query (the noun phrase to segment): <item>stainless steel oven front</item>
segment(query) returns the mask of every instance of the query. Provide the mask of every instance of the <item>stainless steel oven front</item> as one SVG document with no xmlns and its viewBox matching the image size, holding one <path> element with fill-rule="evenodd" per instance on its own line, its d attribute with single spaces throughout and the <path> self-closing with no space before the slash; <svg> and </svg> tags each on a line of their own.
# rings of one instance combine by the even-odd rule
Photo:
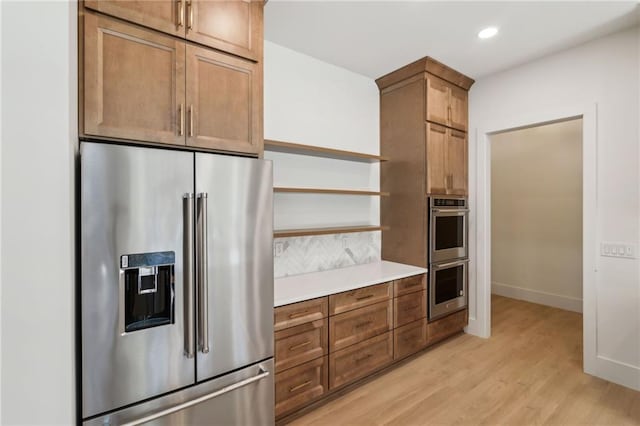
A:
<svg viewBox="0 0 640 426">
<path fill-rule="evenodd" d="M 469 211 L 466 198 L 461 197 L 439 196 L 439 197 L 429 197 L 430 210 L 429 225 L 429 263 L 435 263 L 464 258 L 468 258 L 468 215 Z"/>
<path fill-rule="evenodd" d="M 431 264 L 429 274 L 429 320 L 434 319 L 467 307 L 468 269 L 468 259 L 463 259 L 450 262 L 435 264 Z"/>
</svg>

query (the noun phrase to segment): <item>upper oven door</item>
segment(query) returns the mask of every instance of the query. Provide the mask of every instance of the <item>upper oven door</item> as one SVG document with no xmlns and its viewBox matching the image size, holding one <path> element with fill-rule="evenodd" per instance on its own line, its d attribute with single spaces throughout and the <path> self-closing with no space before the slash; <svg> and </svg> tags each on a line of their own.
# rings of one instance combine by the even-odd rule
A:
<svg viewBox="0 0 640 426">
<path fill-rule="evenodd" d="M 431 208 L 430 233 L 430 263 L 440 262 L 468 257 L 468 209 L 464 208 L 457 209 L 449 208 L 445 209 L 435 208 Z"/>
</svg>

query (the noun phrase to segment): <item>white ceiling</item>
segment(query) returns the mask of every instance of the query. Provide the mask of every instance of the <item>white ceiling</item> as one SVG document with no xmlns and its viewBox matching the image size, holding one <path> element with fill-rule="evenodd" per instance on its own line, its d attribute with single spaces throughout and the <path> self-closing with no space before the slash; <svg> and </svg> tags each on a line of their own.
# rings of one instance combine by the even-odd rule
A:
<svg viewBox="0 0 640 426">
<path fill-rule="evenodd" d="M 270 0 L 265 7 L 265 39 L 372 78 L 377 78 L 421 57 L 430 56 L 475 79 L 637 24 L 639 15 L 639 5 L 637 1 L 507 2 L 465 2 L 443 1 L 439 2 L 371 1 L 296 1 Z M 497 36 L 488 40 L 478 40 L 477 33 L 486 26 L 497 26 L 501 30 Z"/>
</svg>

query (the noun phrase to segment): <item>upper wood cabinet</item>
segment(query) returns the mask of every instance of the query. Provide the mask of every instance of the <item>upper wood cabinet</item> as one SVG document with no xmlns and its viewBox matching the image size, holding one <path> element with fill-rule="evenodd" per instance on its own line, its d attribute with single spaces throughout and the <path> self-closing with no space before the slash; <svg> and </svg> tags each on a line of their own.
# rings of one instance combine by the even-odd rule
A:
<svg viewBox="0 0 640 426">
<path fill-rule="evenodd" d="M 456 195 L 467 195 L 468 191 L 468 144 L 467 135 L 463 132 L 448 128 L 447 133 L 446 167 L 449 178 L 449 184 L 447 187 L 447 194 Z"/>
<path fill-rule="evenodd" d="M 230 56 L 214 51 L 194 46 L 188 45 L 186 54 L 187 60 L 186 69 L 187 146 L 251 153 L 260 153 L 262 149 L 262 75 L 262 65 Z"/>
<path fill-rule="evenodd" d="M 448 180 L 448 166 L 446 162 L 447 153 L 447 128 L 431 123 L 426 123 L 426 130 L 427 133 L 426 138 L 426 192 L 428 194 L 447 194 Z"/>
<path fill-rule="evenodd" d="M 171 37 L 135 27 L 100 15 L 84 14 L 82 98 L 81 111 L 83 116 L 81 132 L 86 135 L 184 145 L 185 139 L 181 132 L 181 111 L 185 98 L 184 71 L 185 43 Z"/>
<path fill-rule="evenodd" d="M 426 154 L 427 158 L 426 173 L 426 193 L 434 195 L 467 195 L 467 171 L 468 167 L 467 152 L 467 142 L 466 133 L 431 123 L 426 123 Z"/>
<path fill-rule="evenodd" d="M 464 131 L 467 131 L 468 109 L 468 98 L 467 91 L 431 74 L 426 74 L 426 120 L 432 122 Z"/>
<path fill-rule="evenodd" d="M 181 37 L 210 47 L 255 61 L 261 60 L 263 37 L 263 0 L 244 0 L 84 0 L 85 7 L 109 15 L 157 30 Z"/>
<path fill-rule="evenodd" d="M 221 52 L 193 45 L 179 39 L 117 20 L 110 17 L 85 11 L 83 15 L 81 111 L 81 134 L 86 136 L 113 138 L 146 142 L 171 144 L 260 155 L 263 148 L 262 85 L 262 63 L 244 59 Z"/>
<path fill-rule="evenodd" d="M 254 1 L 238 0 L 187 0 L 186 5 L 187 39 L 227 52 L 256 61 L 262 56 L 263 30 L 263 0 Z"/>
<path fill-rule="evenodd" d="M 181 0 L 86 0 L 84 2 L 85 7 L 93 10 L 164 32 L 178 36 L 184 37 L 185 33 L 185 25 L 184 21 L 185 7 Z"/>
</svg>

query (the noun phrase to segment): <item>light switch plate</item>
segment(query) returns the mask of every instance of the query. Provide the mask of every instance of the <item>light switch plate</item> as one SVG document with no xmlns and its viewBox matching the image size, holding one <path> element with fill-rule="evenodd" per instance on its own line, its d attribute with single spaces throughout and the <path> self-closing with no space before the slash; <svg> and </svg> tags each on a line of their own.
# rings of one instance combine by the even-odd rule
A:
<svg viewBox="0 0 640 426">
<path fill-rule="evenodd" d="M 275 243 L 274 241 L 274 257 L 278 257 L 282 255 L 284 251 L 284 242 L 280 242 L 276 241 Z"/>
<path fill-rule="evenodd" d="M 624 258 L 635 259 L 637 251 L 637 245 L 635 244 L 624 243 L 606 242 L 601 242 L 601 256 L 610 257 Z"/>
</svg>

